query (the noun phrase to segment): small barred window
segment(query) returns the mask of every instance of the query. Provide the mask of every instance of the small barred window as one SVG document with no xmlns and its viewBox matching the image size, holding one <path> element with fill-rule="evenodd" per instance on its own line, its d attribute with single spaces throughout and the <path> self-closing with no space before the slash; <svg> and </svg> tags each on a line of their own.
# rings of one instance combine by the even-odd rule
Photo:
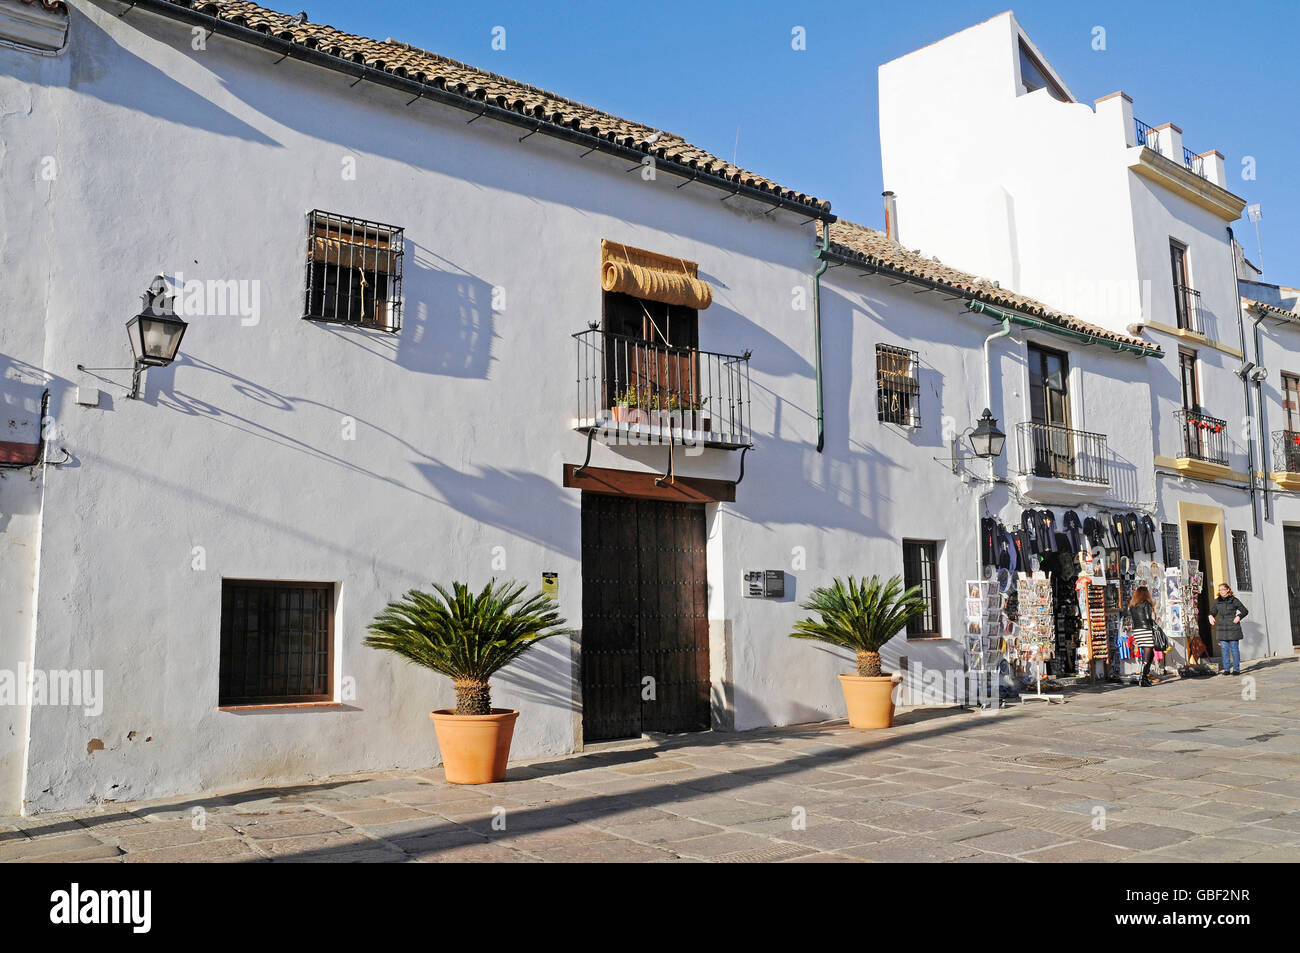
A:
<svg viewBox="0 0 1300 953">
<path fill-rule="evenodd" d="M 305 319 L 357 325 L 395 332 L 400 330 L 403 244 L 403 229 L 316 210 L 309 214 Z"/>
<path fill-rule="evenodd" d="M 1249 561 L 1248 538 L 1246 531 L 1232 531 L 1233 550 L 1237 584 L 1237 590 L 1247 592 L 1252 591 L 1252 581 Z"/>
<path fill-rule="evenodd" d="M 878 417 L 880 421 L 907 427 L 918 427 L 920 423 L 920 399 L 918 369 L 919 354 L 915 351 L 890 345 L 878 344 L 876 348 L 878 389 Z"/>
</svg>

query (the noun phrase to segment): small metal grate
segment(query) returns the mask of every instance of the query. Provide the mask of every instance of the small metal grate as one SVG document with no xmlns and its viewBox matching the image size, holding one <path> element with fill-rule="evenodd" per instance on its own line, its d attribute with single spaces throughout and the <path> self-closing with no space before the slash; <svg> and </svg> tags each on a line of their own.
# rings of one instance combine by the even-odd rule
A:
<svg viewBox="0 0 1300 953">
<path fill-rule="evenodd" d="M 401 294 L 404 229 L 350 217 L 314 210 L 309 214 L 306 271 L 305 319 L 357 325 L 395 332 L 401 327 Z"/>
<path fill-rule="evenodd" d="M 919 354 L 915 351 L 891 345 L 880 344 L 876 345 L 878 396 L 878 417 L 880 421 L 907 427 L 918 427 L 920 423 L 920 397 L 918 372 Z"/>
<path fill-rule="evenodd" d="M 1100 763 L 1102 759 L 1093 759 L 1045 752 L 1019 756 L 1012 759 L 1015 763 L 1036 767 L 1054 769 L 1062 769 L 1077 768 Z"/>
</svg>

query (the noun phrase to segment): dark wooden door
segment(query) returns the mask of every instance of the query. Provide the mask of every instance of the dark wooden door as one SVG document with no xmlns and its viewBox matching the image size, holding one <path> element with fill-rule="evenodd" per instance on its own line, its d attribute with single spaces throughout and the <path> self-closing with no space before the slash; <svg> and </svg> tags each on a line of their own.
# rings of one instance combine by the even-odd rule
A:
<svg viewBox="0 0 1300 953">
<path fill-rule="evenodd" d="M 1188 548 L 1187 559 L 1199 561 L 1199 568 L 1203 575 L 1204 583 L 1197 597 L 1197 630 L 1205 645 L 1207 653 L 1213 657 L 1215 653 L 1213 635 L 1213 628 L 1209 623 L 1209 611 L 1214 582 L 1210 579 L 1209 565 L 1206 558 L 1205 531 L 1204 523 L 1188 523 Z"/>
<path fill-rule="evenodd" d="M 704 506 L 584 493 L 582 498 L 583 582 L 582 672 L 584 741 L 638 736 L 645 730 L 672 733 L 708 729 L 710 722 L 710 699 Z"/>
<path fill-rule="evenodd" d="M 1293 645 L 1300 645 L 1300 527 L 1287 526 L 1283 528 L 1285 565 Z"/>
</svg>

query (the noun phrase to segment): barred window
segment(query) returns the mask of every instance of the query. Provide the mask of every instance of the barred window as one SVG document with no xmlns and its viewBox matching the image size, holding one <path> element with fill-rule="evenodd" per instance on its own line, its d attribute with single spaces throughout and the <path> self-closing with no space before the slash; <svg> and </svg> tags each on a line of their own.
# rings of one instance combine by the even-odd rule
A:
<svg viewBox="0 0 1300 953">
<path fill-rule="evenodd" d="M 394 332 L 400 330 L 402 267 L 404 231 L 400 228 L 315 210 L 309 214 L 305 318 L 371 327 Z"/>
<path fill-rule="evenodd" d="M 1248 592 L 1252 591 L 1251 572 L 1249 562 L 1248 537 L 1246 531 L 1232 531 L 1233 550 L 1238 590 Z"/>
<path fill-rule="evenodd" d="M 1179 526 L 1175 524 L 1163 523 L 1161 526 L 1164 561 L 1166 567 L 1175 567 L 1179 565 L 1181 558 L 1181 547 Z"/>
<path fill-rule="evenodd" d="M 223 580 L 219 672 L 219 705 L 290 703 L 333 700 L 333 585 L 329 583 L 303 583 L 238 580 Z"/>
<path fill-rule="evenodd" d="M 880 421 L 907 427 L 918 427 L 920 423 L 918 364 L 919 356 L 916 351 L 890 345 L 878 344 L 876 348 L 878 391 L 878 417 Z"/>
<path fill-rule="evenodd" d="M 925 604 L 925 611 L 908 622 L 906 630 L 908 637 L 933 637 L 941 635 L 938 563 L 937 556 L 938 544 L 933 541 L 903 540 L 904 569 L 903 576 L 905 589 L 919 585 Z"/>
</svg>

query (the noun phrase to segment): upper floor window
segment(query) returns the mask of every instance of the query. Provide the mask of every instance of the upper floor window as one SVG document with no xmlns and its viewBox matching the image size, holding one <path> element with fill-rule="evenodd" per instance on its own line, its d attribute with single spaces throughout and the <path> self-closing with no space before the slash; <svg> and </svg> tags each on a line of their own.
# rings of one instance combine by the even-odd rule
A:
<svg viewBox="0 0 1300 953">
<path fill-rule="evenodd" d="M 1204 333 L 1200 297 L 1200 293 L 1191 287 L 1189 279 L 1187 247 L 1174 239 L 1170 241 L 1170 251 L 1176 318 L 1176 325 L 1179 329 L 1188 330 L 1198 333 Z"/>
<path fill-rule="evenodd" d="M 1048 89 L 1051 96 L 1059 101 L 1068 103 L 1072 101 L 1058 82 L 1051 78 L 1048 71 L 1021 38 L 1019 42 L 1019 59 L 1021 82 L 1026 94 L 1044 88 Z"/>
<path fill-rule="evenodd" d="M 907 427 L 916 427 L 920 426 L 918 352 L 892 345 L 878 344 L 876 348 L 878 415 L 878 420 Z"/>
<path fill-rule="evenodd" d="M 1286 425 L 1286 430 L 1293 433 L 1300 432 L 1300 376 L 1283 371 L 1281 378 L 1283 408 Z"/>
<path fill-rule="evenodd" d="M 1197 354 L 1194 350 L 1179 349 L 1179 366 L 1182 408 L 1187 411 L 1199 412 L 1201 408 L 1200 402 L 1199 383 L 1197 364 Z"/>
<path fill-rule="evenodd" d="M 358 325 L 392 331 L 400 330 L 402 266 L 404 242 L 404 229 L 315 210 L 309 214 L 305 318 Z"/>
</svg>

